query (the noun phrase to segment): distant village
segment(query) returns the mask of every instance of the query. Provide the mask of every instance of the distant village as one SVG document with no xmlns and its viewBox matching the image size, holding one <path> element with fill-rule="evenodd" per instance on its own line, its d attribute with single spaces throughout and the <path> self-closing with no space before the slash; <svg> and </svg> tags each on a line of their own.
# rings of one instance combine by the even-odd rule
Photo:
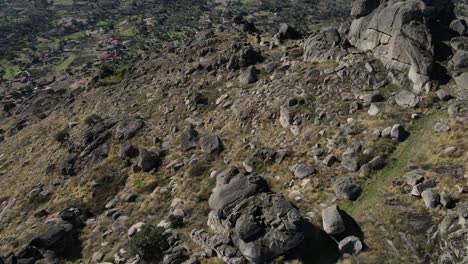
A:
<svg viewBox="0 0 468 264">
<path fill-rule="evenodd" d="M 31 85 L 22 87 L 13 91 L 9 91 L 3 98 L 0 94 L 0 104 L 20 104 L 36 95 L 46 92 L 52 89 L 50 85 L 57 82 L 62 82 L 68 79 L 68 76 L 64 75 L 59 77 L 53 77 L 45 81 L 39 82 L 34 81 L 27 67 L 14 75 L 13 83 L 25 84 L 29 84 Z M 116 37 L 110 37 L 98 42 L 98 46 L 95 51 L 102 52 L 96 57 L 95 62 L 114 62 L 122 60 L 125 53 L 129 51 L 128 45 L 130 41 L 124 41 Z M 137 50 L 137 56 L 144 56 L 145 52 L 142 50 Z"/>
</svg>

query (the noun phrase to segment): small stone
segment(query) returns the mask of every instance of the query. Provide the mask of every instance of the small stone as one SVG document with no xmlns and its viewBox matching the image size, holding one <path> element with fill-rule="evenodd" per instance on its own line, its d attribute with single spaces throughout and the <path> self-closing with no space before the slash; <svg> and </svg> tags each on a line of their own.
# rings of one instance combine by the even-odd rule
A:
<svg viewBox="0 0 468 264">
<path fill-rule="evenodd" d="M 465 36 L 468 35 L 468 27 L 465 20 L 461 18 L 462 19 L 456 19 L 452 21 L 449 28 L 461 36 Z"/>
<path fill-rule="evenodd" d="M 370 175 L 372 171 L 372 170 L 369 165 L 370 164 L 365 164 L 363 165 L 362 165 L 359 171 L 359 176 L 364 178 L 370 176 Z"/>
<path fill-rule="evenodd" d="M 182 209 L 178 208 L 176 208 L 176 210 L 175 208 L 171 214 L 172 215 L 178 217 L 184 217 L 186 215 L 184 211 Z"/>
<path fill-rule="evenodd" d="M 329 156 L 328 154 L 322 162 L 325 166 L 331 167 L 337 160 L 337 159 L 334 155 L 330 154 Z"/>
<path fill-rule="evenodd" d="M 287 107 L 283 106 L 281 107 L 280 108 L 280 116 L 279 121 L 283 128 L 286 128 L 291 125 L 293 121 L 293 117 L 291 113 Z"/>
<path fill-rule="evenodd" d="M 468 219 L 468 202 L 464 201 L 466 202 L 461 203 L 463 204 L 458 205 L 457 213 L 458 215 L 459 216 L 465 219 Z"/>
<path fill-rule="evenodd" d="M 120 216 L 113 222 L 112 227 L 112 231 L 116 232 L 120 232 L 125 226 L 127 221 L 128 221 L 129 217 L 127 216 Z"/>
<path fill-rule="evenodd" d="M 251 173 L 252 171 L 253 173 L 254 167 L 254 160 L 250 158 L 246 158 L 248 159 L 244 160 L 243 165 L 247 172 Z"/>
<path fill-rule="evenodd" d="M 296 190 L 292 190 L 288 195 L 288 198 L 291 200 L 295 201 L 299 198 L 300 199 L 302 199 L 302 193 L 301 195 L 300 191 Z"/>
<path fill-rule="evenodd" d="M 425 190 L 421 193 L 421 196 L 423 199 L 426 206 L 426 207 L 430 208 L 434 208 L 435 207 L 439 204 L 440 198 L 439 194 L 432 189 L 430 188 Z"/>
<path fill-rule="evenodd" d="M 145 223 L 141 222 L 139 222 L 135 224 L 130 227 L 128 231 L 128 237 L 131 237 L 137 233 L 141 231 L 141 229 Z"/>
<path fill-rule="evenodd" d="M 385 160 L 382 156 L 378 156 L 376 157 L 367 163 L 373 171 L 374 170 L 378 170 L 384 168 L 385 164 Z"/>
<path fill-rule="evenodd" d="M 446 133 L 452 130 L 451 129 L 448 125 L 447 125 L 441 122 L 438 122 L 434 127 L 434 131 L 437 133 Z"/>
<path fill-rule="evenodd" d="M 411 192 L 411 195 L 418 197 L 421 196 L 421 193 L 426 190 L 431 188 L 435 187 L 435 182 L 433 181 L 426 181 L 421 183 L 420 183 L 414 186 Z"/>
<path fill-rule="evenodd" d="M 297 178 L 301 179 L 307 177 L 311 175 L 315 172 L 315 169 L 305 164 L 298 164 L 294 166 L 294 176 Z"/>
<path fill-rule="evenodd" d="M 377 129 L 372 132 L 372 136 L 375 136 L 373 137 L 378 138 L 382 136 L 382 131 L 379 129 Z"/>
<path fill-rule="evenodd" d="M 448 147 L 442 151 L 442 154 L 447 155 L 449 155 L 455 153 L 457 150 L 457 148 L 453 146 L 449 147 Z"/>
<path fill-rule="evenodd" d="M 354 236 L 349 236 L 340 241 L 340 242 L 338 246 L 340 252 L 343 254 L 358 255 L 356 254 L 360 253 L 363 247 L 362 243 L 358 237 Z"/>
<path fill-rule="evenodd" d="M 371 116 L 375 116 L 382 112 L 384 108 L 384 107 L 382 103 L 372 103 L 369 108 L 368 113 Z"/>
<path fill-rule="evenodd" d="M 419 170 L 414 170 L 405 174 L 404 178 L 405 178 L 407 184 L 413 187 L 414 186 L 418 184 L 423 182 L 424 181 L 424 177 L 421 175 Z"/>
<path fill-rule="evenodd" d="M 381 135 L 382 133 L 382 137 L 388 138 L 392 137 L 391 136 L 392 127 L 387 127 L 383 129 Z"/>
<path fill-rule="evenodd" d="M 360 165 L 358 157 L 354 154 L 345 154 L 342 156 L 342 160 L 341 165 L 345 168 L 350 171 L 355 172 L 359 170 Z"/>
<path fill-rule="evenodd" d="M 372 103 L 376 103 L 384 101 L 384 98 L 382 94 L 378 92 L 373 92 L 375 93 L 365 95 L 360 98 L 363 100 L 364 105 L 368 105 Z"/>
<path fill-rule="evenodd" d="M 445 192 L 441 192 L 440 195 L 440 201 L 441 205 L 448 209 L 450 209 L 454 207 L 454 202 L 452 198 L 449 194 Z"/>
<path fill-rule="evenodd" d="M 250 66 L 246 69 L 242 71 L 239 77 L 239 81 L 243 84 L 250 84 L 254 83 L 258 81 L 257 72 L 257 70 L 254 65 Z"/>
<path fill-rule="evenodd" d="M 115 207 L 115 206 L 117 203 L 117 198 L 114 198 L 108 202 L 105 206 L 106 209 L 110 209 L 114 207 Z"/>
<path fill-rule="evenodd" d="M 391 137 L 396 140 L 400 142 L 404 141 L 408 136 L 409 134 L 400 124 L 396 124 L 392 127 L 391 132 Z"/>
<path fill-rule="evenodd" d="M 129 194 L 124 197 L 124 201 L 129 203 L 131 202 L 135 202 L 138 197 L 138 195 L 134 194 Z"/>
<path fill-rule="evenodd" d="M 448 101 L 453 98 L 448 92 L 442 89 L 441 89 L 436 92 L 437 97 L 442 101 Z"/>
<path fill-rule="evenodd" d="M 38 209 L 38 210 L 34 212 L 34 217 L 39 218 L 47 216 L 50 214 L 47 209 Z"/>
<path fill-rule="evenodd" d="M 290 129 L 291 133 L 295 136 L 298 136 L 300 133 L 300 127 L 298 125 L 294 125 L 290 127 Z"/>
</svg>

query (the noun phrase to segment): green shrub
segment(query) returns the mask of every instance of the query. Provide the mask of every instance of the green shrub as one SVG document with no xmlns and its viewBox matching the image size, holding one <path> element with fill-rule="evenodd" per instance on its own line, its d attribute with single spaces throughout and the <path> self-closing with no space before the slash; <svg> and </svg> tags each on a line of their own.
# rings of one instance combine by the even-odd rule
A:
<svg viewBox="0 0 468 264">
<path fill-rule="evenodd" d="M 54 135 L 55 140 L 59 142 L 60 143 L 64 142 L 64 141 L 68 140 L 69 136 L 69 134 L 67 130 L 68 129 L 63 129 L 65 130 L 60 131 Z"/>
<path fill-rule="evenodd" d="M 116 84 L 121 82 L 124 77 L 124 76 L 128 69 L 128 65 L 113 65 L 106 63 L 101 65 L 99 72 L 99 76 L 98 85 L 100 86 L 104 86 Z"/>
<path fill-rule="evenodd" d="M 188 172 L 189 176 L 194 177 L 198 177 L 203 175 L 208 172 L 211 167 L 211 165 L 209 162 L 205 161 L 200 161 L 198 162 L 192 166 L 190 168 Z"/>
<path fill-rule="evenodd" d="M 171 228 L 180 228 L 184 226 L 184 224 L 183 217 L 172 215 L 170 215 L 169 218 L 169 220 Z"/>
<path fill-rule="evenodd" d="M 89 126 L 93 125 L 100 121 L 101 119 L 98 115 L 94 114 L 92 114 L 88 116 L 84 119 L 84 123 Z"/>
<path fill-rule="evenodd" d="M 131 255 L 138 255 L 145 261 L 151 263 L 160 263 L 164 255 L 163 253 L 169 246 L 163 234 L 164 230 L 165 229 L 148 224 L 142 225 L 141 231 L 132 236 L 129 242 L 129 251 Z"/>
</svg>

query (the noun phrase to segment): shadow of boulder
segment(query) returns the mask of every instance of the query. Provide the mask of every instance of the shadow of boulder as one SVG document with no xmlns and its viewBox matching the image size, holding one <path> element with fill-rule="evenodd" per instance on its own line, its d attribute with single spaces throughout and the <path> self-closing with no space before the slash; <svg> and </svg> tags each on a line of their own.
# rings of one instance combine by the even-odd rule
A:
<svg viewBox="0 0 468 264">
<path fill-rule="evenodd" d="M 302 263 L 313 264 L 322 264 L 335 263 L 340 257 L 340 255 L 337 244 L 334 240 L 319 227 L 315 226 L 308 221 L 304 221 L 302 228 L 304 236 L 304 240 L 302 244 L 293 250 L 287 258 L 294 259 L 298 259 L 302 261 Z"/>
</svg>

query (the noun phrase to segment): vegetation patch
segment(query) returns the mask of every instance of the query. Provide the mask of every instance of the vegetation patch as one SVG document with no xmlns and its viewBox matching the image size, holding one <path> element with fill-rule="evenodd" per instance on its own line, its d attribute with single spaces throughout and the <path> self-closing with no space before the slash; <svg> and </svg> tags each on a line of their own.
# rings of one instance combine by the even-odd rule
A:
<svg viewBox="0 0 468 264">
<path fill-rule="evenodd" d="M 348 212 L 352 213 L 368 207 L 372 204 L 376 204 L 376 201 L 379 200 L 379 192 L 382 186 L 386 185 L 390 176 L 399 176 L 404 173 L 404 169 L 408 162 L 413 159 L 420 150 L 420 146 L 427 140 L 428 135 L 432 130 L 434 123 L 442 117 L 446 115 L 446 112 L 442 110 L 434 110 L 427 112 L 425 116 L 415 122 L 415 123 L 410 129 L 411 134 L 409 138 L 398 146 L 395 152 L 392 153 L 386 161 L 387 163 L 385 168 L 372 174 L 370 179 L 362 187 L 363 190 L 361 196 L 354 202 L 344 202 L 339 206 Z"/>
<path fill-rule="evenodd" d="M 144 261 L 151 263 L 159 263 L 162 259 L 164 255 L 164 250 L 168 248 L 169 246 L 163 234 L 164 230 L 165 229 L 148 224 L 142 225 L 141 231 L 135 234 L 129 241 L 129 251 L 131 255 L 137 255 L 141 257 Z"/>
<path fill-rule="evenodd" d="M 128 69 L 128 65 L 115 65 L 107 63 L 103 63 L 99 71 L 99 78 L 98 82 L 97 82 L 99 86 L 107 86 L 117 84 L 121 82 L 124 76 Z"/>
</svg>

